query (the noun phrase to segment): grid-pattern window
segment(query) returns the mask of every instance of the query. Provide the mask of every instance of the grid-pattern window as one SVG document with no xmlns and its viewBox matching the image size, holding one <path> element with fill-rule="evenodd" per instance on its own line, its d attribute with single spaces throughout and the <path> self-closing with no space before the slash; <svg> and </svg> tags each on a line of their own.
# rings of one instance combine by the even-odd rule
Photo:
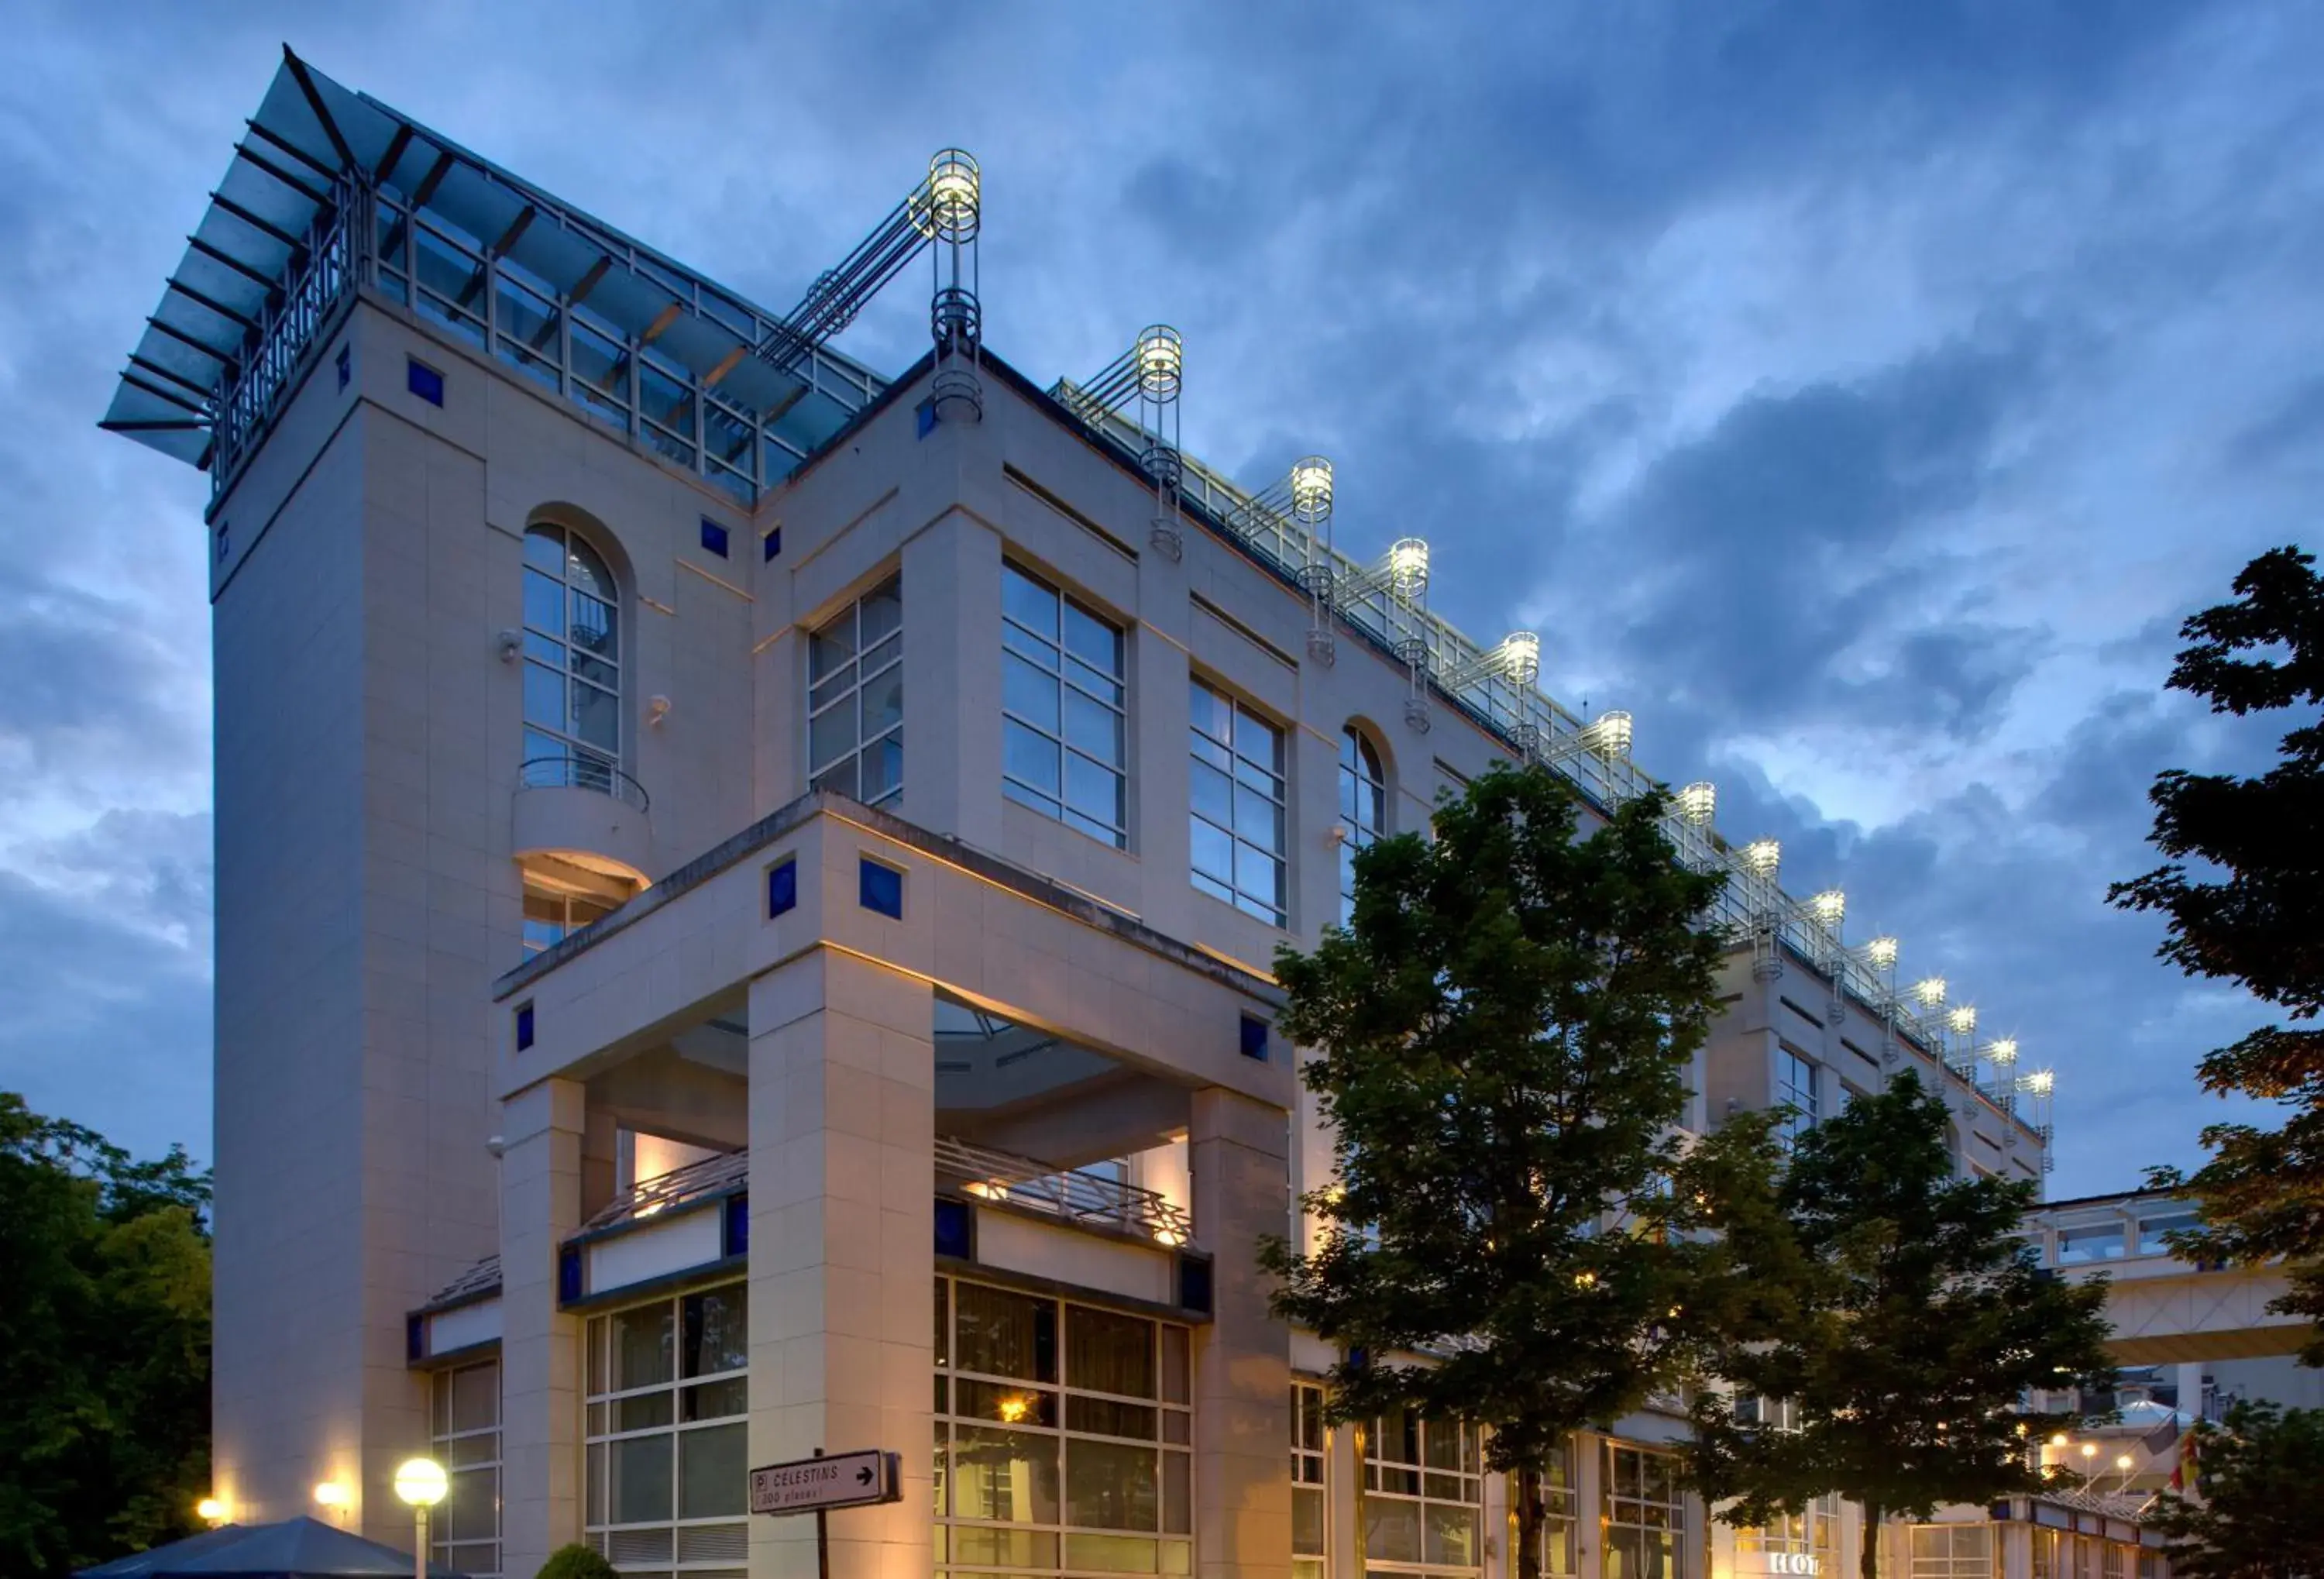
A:
<svg viewBox="0 0 2324 1579">
<path fill-rule="evenodd" d="M 1120 849 L 1127 845 L 1125 641 L 1120 628 L 1012 565 L 1003 564 L 1003 791 L 1010 799 Z"/>
<path fill-rule="evenodd" d="M 2171 1253 L 2165 1236 L 2171 1233 L 2196 1229 L 2200 1224 L 2200 1215 L 2192 1211 L 2175 1211 L 2154 1215 L 2141 1215 L 2137 1221 L 2137 1253 L 2141 1255 L 2163 1255 Z"/>
<path fill-rule="evenodd" d="M 500 1369 L 496 1360 L 437 1371 L 431 1378 L 431 1445 L 433 1457 L 449 1472 L 447 1498 L 432 1510 L 429 1525 L 432 1560 L 474 1579 L 497 1579 L 500 1570 Z"/>
<path fill-rule="evenodd" d="M 592 1317 L 586 1328 L 586 1524 L 590 1543 L 622 1570 L 719 1579 L 743 1579 L 747 1544 L 747 1286 L 737 1281 Z"/>
<path fill-rule="evenodd" d="M 935 1484 L 937 1579 L 952 1568 L 1044 1575 L 1185 1575 L 1193 1572 L 1190 1334 L 1185 1326 L 953 1279 L 936 1283 Z"/>
<path fill-rule="evenodd" d="M 1343 729 L 1339 762 L 1340 817 L 1344 835 L 1339 847 L 1341 919 L 1343 926 L 1351 920 L 1354 893 L 1354 860 L 1357 852 L 1379 841 L 1385 830 L 1385 776 L 1379 757 L 1369 741 L 1353 726 Z"/>
<path fill-rule="evenodd" d="M 2065 1556 L 2063 1534 L 2059 1530 L 2037 1527 L 2031 1531 L 2032 1559 L 2031 1565 L 2033 1579 L 2066 1579 L 2061 1564 Z"/>
<path fill-rule="evenodd" d="M 621 753 L 618 599 L 613 579 L 603 559 L 576 534 L 556 523 L 539 523 L 526 530 L 522 598 L 524 661 L 522 699 L 526 782 L 567 784 L 613 792 Z"/>
<path fill-rule="evenodd" d="M 1286 924 L 1286 829 L 1283 732 L 1254 711 L 1197 679 L 1191 682 L 1191 808 L 1192 882 L 1197 890 L 1276 926 Z"/>
<path fill-rule="evenodd" d="M 1687 1517 L 1677 1455 L 1609 1441 L 1604 1445 L 1605 1579 L 1679 1579 L 1684 1574 Z"/>
<path fill-rule="evenodd" d="M 1481 1572 L 1481 1472 L 1479 1434 L 1473 1426 L 1425 1419 L 1401 1409 L 1373 1420 L 1365 1436 L 1362 1509 L 1365 1567 L 1368 1574 L 1424 1573 L 1472 1575 Z"/>
<path fill-rule="evenodd" d="M 1319 1385 L 1295 1381 L 1291 1390 L 1293 1432 L 1292 1460 L 1292 1546 L 1294 1579 L 1323 1579 L 1327 1570 L 1329 1511 L 1327 1433 L 1323 1417 L 1324 1391 Z"/>
<path fill-rule="evenodd" d="M 522 946 L 526 958 L 544 951 L 567 936 L 607 914 L 614 908 L 611 903 L 552 887 L 527 877 L 523 888 Z"/>
<path fill-rule="evenodd" d="M 1785 1120 L 1781 1131 L 1788 1143 L 1793 1143 L 1817 1122 L 1816 1067 L 1787 1048 L 1779 1048 L 1776 1054 L 1775 1103 L 1789 1106 L 1796 1111 Z"/>
<path fill-rule="evenodd" d="M 2127 1579 L 2135 1548 L 2118 1542 L 2109 1540 L 2102 1542 L 2101 1557 L 2101 1579 Z"/>
<path fill-rule="evenodd" d="M 2169 1565 L 2167 1556 L 2162 1551 L 2143 1547 L 2138 1551 L 2137 1565 L 2138 1579 L 2169 1579 Z"/>
<path fill-rule="evenodd" d="M 1765 1526 L 1738 1528 L 1734 1539 L 1736 1553 L 1775 1559 L 1748 1563 L 1746 1568 L 1774 1574 L 1833 1574 L 1840 1510 L 1837 1495 L 1812 1500 L 1797 1513 L 1774 1515 Z"/>
<path fill-rule="evenodd" d="M 2095 1222 L 2061 1225 L 2057 1232 L 2056 1261 L 2063 1265 L 2098 1260 L 2123 1258 L 2126 1251 L 2126 1236 L 2125 1222 L 2118 1216 Z"/>
<path fill-rule="evenodd" d="M 1541 1565 L 1543 1574 L 1568 1579 L 1577 1572 L 1577 1484 L 1573 1445 L 1570 1439 L 1545 1464 L 1542 1488 L 1543 1507 Z M 1515 1475 L 1508 1481 L 1510 1549 L 1515 1551 L 1518 1523 L 1515 1503 L 1518 1491 Z"/>
<path fill-rule="evenodd" d="M 874 806 L 900 794 L 903 765 L 903 674 L 900 665 L 901 580 L 892 576 L 809 637 L 808 750 L 811 787 L 833 791 Z"/>
<path fill-rule="evenodd" d="M 1993 1579 L 1991 1527 L 1986 1523 L 1916 1524 L 1909 1531 L 1910 1579 Z"/>
</svg>

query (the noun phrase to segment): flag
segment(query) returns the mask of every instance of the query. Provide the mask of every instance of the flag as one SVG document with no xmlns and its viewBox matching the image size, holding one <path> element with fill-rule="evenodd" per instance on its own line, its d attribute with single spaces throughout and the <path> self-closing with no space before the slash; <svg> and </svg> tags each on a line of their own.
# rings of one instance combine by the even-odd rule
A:
<svg viewBox="0 0 2324 1579">
<path fill-rule="evenodd" d="M 2177 1460 L 2169 1482 L 2170 1488 L 2173 1492 L 2190 1496 L 2199 1495 L 2199 1451 L 2196 1427 L 2190 1426 L 2178 1442 Z"/>
</svg>

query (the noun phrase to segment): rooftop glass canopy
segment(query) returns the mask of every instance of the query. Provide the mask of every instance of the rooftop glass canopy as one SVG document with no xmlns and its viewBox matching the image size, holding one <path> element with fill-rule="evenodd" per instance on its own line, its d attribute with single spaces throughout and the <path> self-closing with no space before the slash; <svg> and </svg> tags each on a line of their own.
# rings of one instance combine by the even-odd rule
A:
<svg viewBox="0 0 2324 1579">
<path fill-rule="evenodd" d="M 288 51 L 126 366 L 102 425 L 208 472 L 221 493 L 296 384 L 335 310 L 358 284 L 366 285 L 514 368 L 749 503 L 834 433 L 884 386 L 871 371 L 816 346 L 802 356 L 757 356 L 784 320 L 299 60 Z"/>
</svg>

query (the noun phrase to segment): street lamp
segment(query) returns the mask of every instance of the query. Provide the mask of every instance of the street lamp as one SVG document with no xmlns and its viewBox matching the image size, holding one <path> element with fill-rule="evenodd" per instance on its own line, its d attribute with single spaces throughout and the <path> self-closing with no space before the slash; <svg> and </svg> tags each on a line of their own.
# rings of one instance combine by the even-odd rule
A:
<svg viewBox="0 0 2324 1579">
<path fill-rule="evenodd" d="M 226 1522 L 231 1510 L 230 1506 L 224 1499 L 212 1496 L 200 1499 L 196 1505 L 197 1516 L 206 1523 L 215 1526 Z"/>
<path fill-rule="evenodd" d="M 446 1471 L 433 1460 L 417 1456 L 401 1464 L 394 1473 L 392 1486 L 397 1497 L 414 1509 L 415 1521 L 415 1579 L 427 1579 L 429 1509 L 443 1500 L 449 1487 Z"/>
</svg>

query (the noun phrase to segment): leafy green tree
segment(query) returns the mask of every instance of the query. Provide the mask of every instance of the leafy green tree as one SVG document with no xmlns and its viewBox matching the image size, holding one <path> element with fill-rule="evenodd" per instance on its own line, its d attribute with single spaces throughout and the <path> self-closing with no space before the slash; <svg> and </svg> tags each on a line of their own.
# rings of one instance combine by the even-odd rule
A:
<svg viewBox="0 0 2324 1579">
<path fill-rule="evenodd" d="M 576 1542 L 560 1547 L 551 1555 L 538 1572 L 535 1579 L 620 1579 L 618 1573 L 608 1560 L 591 1547 Z"/>
<path fill-rule="evenodd" d="M 1878 1523 L 1888 1513 L 1923 1518 L 1943 1504 L 1974 1502 L 2040 1487 L 2027 1444 L 2075 1416 L 2024 1408 L 2027 1391 L 2112 1388 L 2103 1279 L 2074 1284 L 2046 1278 L 2014 1232 L 2037 1193 L 2034 1182 L 1959 1177 L 1946 1143 L 1947 1105 L 1906 1069 L 1880 1094 L 1862 1098 L 1800 1135 L 1775 1190 L 1774 1210 L 1730 1205 L 1723 1232 L 1732 1259 L 1711 1368 L 1733 1390 L 1701 1390 L 1693 1404 L 1692 1478 L 1710 1500 L 1734 1500 L 1720 1518 L 1748 1527 L 1835 1492 L 1865 1508 L 1864 1579 L 1877 1575 Z M 1748 1152 L 1768 1142 L 1765 1123 L 1707 1141 L 1704 1153 Z M 1752 1404 L 1783 1399 L 1792 1418 L 1768 1429 Z M 1751 1293 L 1759 1267 L 1776 1294 Z"/>
<path fill-rule="evenodd" d="M 2324 1031 L 2310 1024 L 2324 1009 L 2324 724 L 2313 711 L 2324 699 L 2324 586 L 2310 555 L 2286 546 L 2251 560 L 2232 585 L 2237 599 L 2190 616 L 2167 687 L 2209 698 L 2213 712 L 2239 716 L 2306 710 L 2282 738 L 2277 765 L 2255 778 L 2164 771 L 2148 791 L 2156 810 L 2151 839 L 2168 863 L 2108 891 L 2113 904 L 2168 918 L 2160 956 L 2191 974 L 2235 982 L 2283 1011 L 2291 1025 L 2268 1025 L 2202 1058 L 2198 1076 L 2207 1091 L 2244 1094 L 2289 1110 L 2281 1129 L 2221 1122 L 2202 1131 L 2210 1159 L 2190 1180 L 2169 1168 L 2149 1173 L 2158 1187 L 2190 1187 L 2202 1205 L 2203 1228 L 2173 1240 L 2180 1250 L 2209 1260 L 2247 1264 L 2282 1260 L 2292 1288 L 2272 1308 L 2324 1324 Z M 2324 1366 L 2324 1325 L 2312 1329 L 2302 1359 Z M 2190 874 L 2190 859 L 2217 880 Z"/>
<path fill-rule="evenodd" d="M 1620 1417 L 1681 1374 L 1685 1344 L 1679 1320 L 1704 1248 L 1681 1236 L 1696 1217 L 1691 1189 L 1670 1187 L 1684 1165 L 1674 1131 L 1688 1100 L 1683 1078 L 1712 1014 L 1722 944 L 1702 925 L 1723 879 L 1682 866 L 1658 825 L 1666 799 L 1659 791 L 1627 803 L 1584 837 L 1574 792 L 1545 770 L 1500 768 L 1438 808 L 1433 841 L 1407 833 L 1359 853 L 1351 925 L 1327 932 L 1314 954 L 1278 953 L 1286 1032 L 1316 1055 L 1301 1071 L 1335 1136 L 1338 1184 L 1305 1199 L 1320 1229 L 1309 1254 L 1277 1240 L 1263 1251 L 1277 1313 L 1342 1347 L 1327 1406 L 1337 1419 L 1366 1418 L 1398 1407 L 1488 1427 L 1487 1467 L 1513 1473 L 1523 1579 L 1539 1574 L 1544 1464 L 1574 1430 Z"/>
<path fill-rule="evenodd" d="M 193 1531 L 193 1504 L 208 1489 L 209 1182 L 178 1149 L 159 1161 L 139 1161 L 83 1127 L 32 1113 L 19 1095 L 0 1092 L 0 1400 L 6 1400 L 6 1429 L 0 1431 L 0 1573 L 59 1575 Z"/>
<path fill-rule="evenodd" d="M 2222 1427 L 2202 1423 L 2195 1430 L 2197 1484 L 2166 1493 L 2142 1520 L 2172 1539 L 2171 1571 L 2188 1579 L 2315 1579 L 2324 1569 L 2324 1410 L 2282 1410 L 2271 1402 L 2245 1402 L 2230 1407 Z"/>
</svg>

